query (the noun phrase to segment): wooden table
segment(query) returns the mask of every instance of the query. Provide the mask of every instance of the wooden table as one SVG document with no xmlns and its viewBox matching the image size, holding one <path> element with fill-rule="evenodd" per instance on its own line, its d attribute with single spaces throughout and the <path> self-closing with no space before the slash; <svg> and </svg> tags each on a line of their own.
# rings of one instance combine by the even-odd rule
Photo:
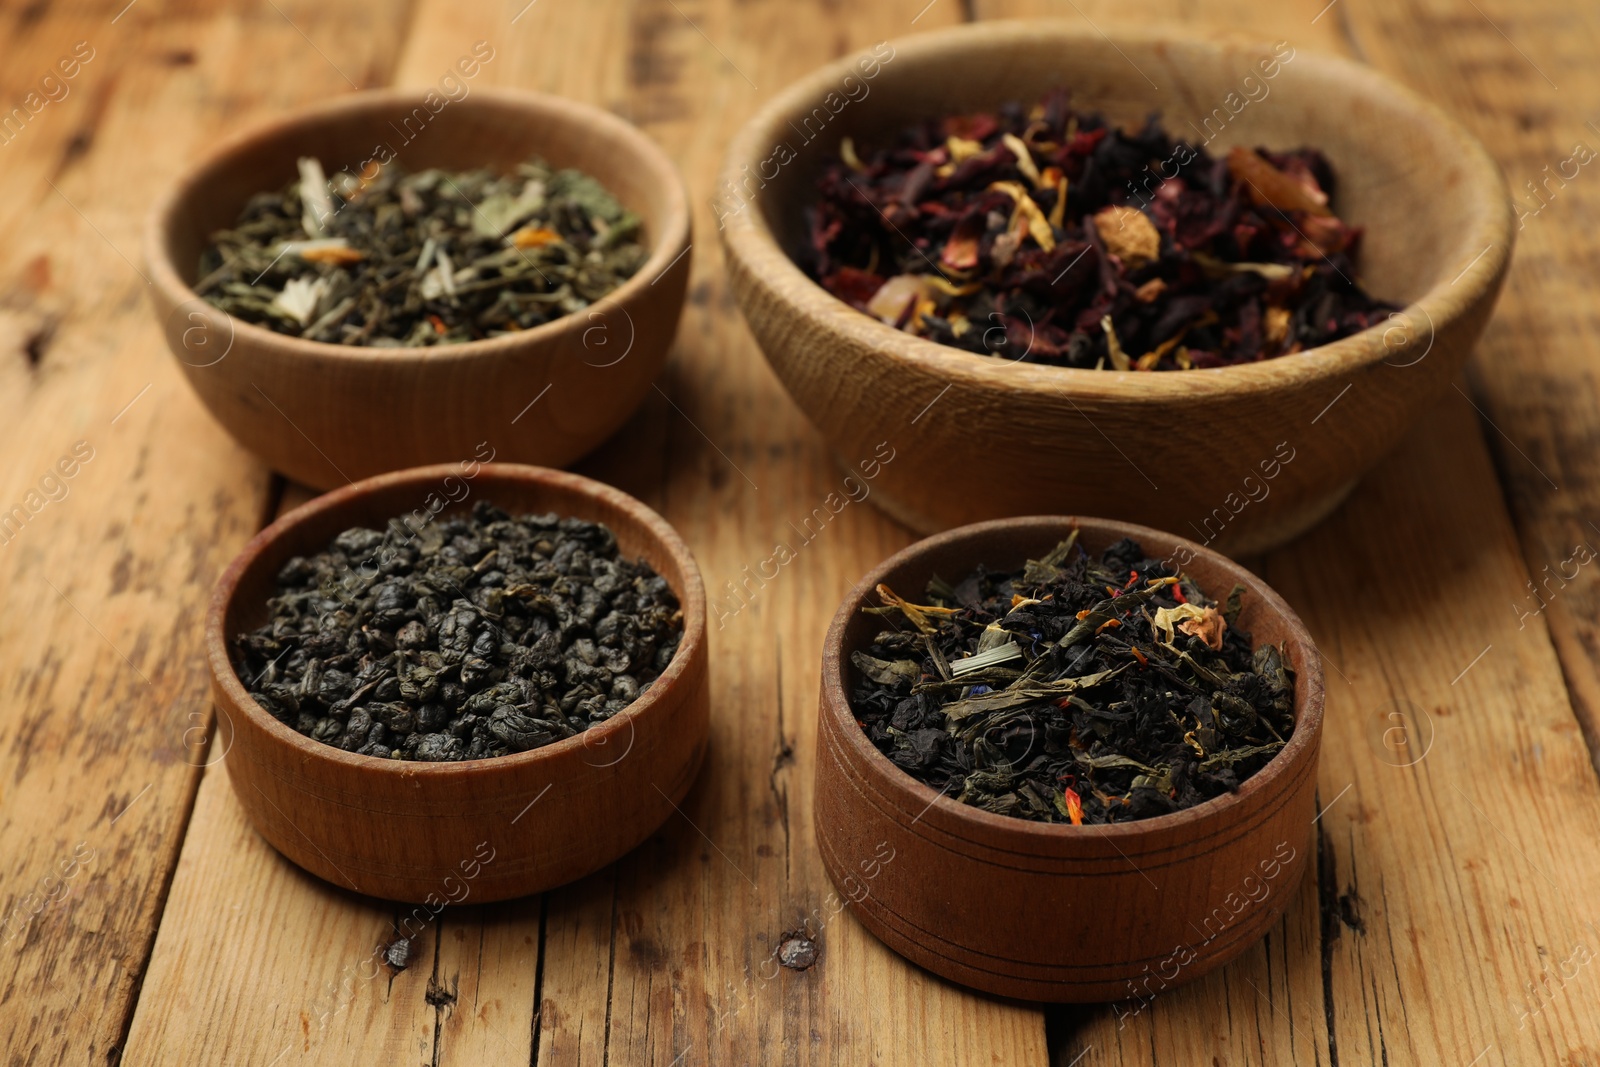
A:
<svg viewBox="0 0 1600 1067">
<path fill-rule="evenodd" d="M 1600 10 L 1551 0 L 1032 0 L 506 0 L 4 2 L 0 104 L 19 103 L 82 40 L 69 90 L 0 138 L 0 512 L 22 504 L 26 523 L 0 531 L 0 1059 L 7 1064 L 936 1064 L 1596 1064 L 1598 1056 L 1600 790 L 1591 756 L 1600 705 L 1600 565 L 1600 444 L 1594 275 L 1600 169 L 1562 163 L 1598 144 Z M 203 606 L 214 578 L 255 529 L 306 494 L 281 483 L 212 422 L 183 383 L 147 308 L 139 247 L 144 210 L 177 168 L 242 123 L 364 86 L 433 84 L 480 39 L 495 49 L 476 84 L 531 87 L 596 102 L 638 123 L 679 161 L 699 206 L 691 295 L 671 367 L 634 421 L 580 468 L 643 498 L 682 530 L 717 592 L 839 484 L 825 449 L 765 367 L 731 302 L 707 204 L 722 147 L 760 101 L 813 66 L 879 40 L 970 19 L 1046 13 L 1093 26 L 1245 27 L 1259 37 L 1359 57 L 1438 101 L 1486 140 L 1515 189 L 1524 223 L 1508 288 L 1467 378 L 1329 521 L 1294 545 L 1250 562 L 1298 608 L 1328 657 L 1330 686 L 1315 867 L 1280 926 L 1241 960 L 1121 1022 L 1109 1008 L 1052 1011 L 973 996 L 899 961 L 844 914 L 830 917 L 811 824 L 815 692 L 824 623 L 849 585 L 912 535 L 865 504 L 850 507 L 751 604 L 713 633 L 713 750 L 682 814 L 615 867 L 542 898 L 445 912 L 419 939 L 403 972 L 368 965 L 399 911 L 318 882 L 282 861 L 244 822 L 216 750 L 198 757 L 211 713 L 200 643 Z M 761 968 L 782 935 L 809 928 L 821 951 L 807 971 Z M 78 447 L 73 478 L 47 477 Z"/>
</svg>

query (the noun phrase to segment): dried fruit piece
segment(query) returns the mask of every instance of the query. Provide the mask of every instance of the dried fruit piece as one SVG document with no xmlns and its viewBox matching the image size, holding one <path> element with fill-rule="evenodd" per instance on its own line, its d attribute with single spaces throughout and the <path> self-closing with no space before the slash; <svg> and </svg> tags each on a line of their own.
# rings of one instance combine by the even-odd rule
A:
<svg viewBox="0 0 1600 1067">
<path fill-rule="evenodd" d="M 1230 150 L 1227 161 L 1230 173 L 1249 187 L 1255 203 L 1268 205 L 1282 211 L 1300 211 L 1317 216 L 1330 214 L 1326 195 L 1319 190 L 1314 190 L 1274 166 L 1254 150 L 1236 146 Z"/>
<path fill-rule="evenodd" d="M 1131 268 L 1136 268 L 1158 258 L 1160 254 L 1160 234 L 1147 216 L 1137 208 L 1125 206 L 1110 206 L 1095 214 L 1093 220 L 1097 231 L 1108 252 L 1119 257 Z"/>
</svg>

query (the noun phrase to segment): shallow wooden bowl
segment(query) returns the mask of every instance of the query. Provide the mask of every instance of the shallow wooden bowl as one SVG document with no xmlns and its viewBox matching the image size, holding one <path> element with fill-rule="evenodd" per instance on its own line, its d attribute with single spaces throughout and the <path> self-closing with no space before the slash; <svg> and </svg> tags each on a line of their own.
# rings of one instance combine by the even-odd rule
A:
<svg viewBox="0 0 1600 1067">
<path fill-rule="evenodd" d="M 924 532 L 982 519 L 1049 511 L 1094 513 L 1180 531 L 1232 552 L 1260 551 L 1297 535 L 1331 511 L 1455 377 L 1487 320 L 1504 276 L 1513 239 L 1511 207 L 1499 171 L 1481 145 L 1433 106 L 1360 64 L 1290 49 L 1269 80 L 1258 64 L 1275 59 L 1272 48 L 1129 33 L 1108 40 L 1080 25 L 1041 21 L 977 24 L 878 46 L 875 65 L 853 56 L 821 69 L 778 95 L 733 140 L 714 202 L 736 297 L 768 361 L 841 462 L 853 463 L 887 438 L 899 453 L 875 484 L 873 498 L 901 520 Z M 789 257 L 807 241 L 803 215 L 820 167 L 845 136 L 872 147 L 916 120 L 1036 99 L 1057 85 L 1070 89 L 1074 103 L 1135 127 L 1156 110 L 1170 132 L 1222 153 L 1232 144 L 1321 148 L 1340 178 L 1333 205 L 1343 219 L 1366 226 L 1360 278 L 1375 296 L 1411 306 L 1384 325 L 1306 353 L 1242 366 L 1183 372 L 1122 372 L 1059 368 L 971 354 L 910 336 L 853 309 L 812 282 Z"/>
<path fill-rule="evenodd" d="M 666 154 L 638 129 L 598 108 L 538 93 L 477 89 L 433 115 L 414 89 L 361 92 L 269 122 L 224 144 L 187 171 L 157 203 L 148 220 L 145 247 L 155 309 L 171 350 L 203 402 L 233 436 L 280 472 L 323 489 L 385 471 L 484 456 L 484 442 L 500 459 L 563 467 L 612 434 L 640 404 L 660 371 L 674 336 L 689 273 L 690 212 L 681 178 Z M 641 215 L 652 254 L 636 275 L 591 308 L 520 333 L 466 344 L 420 349 L 352 347 L 292 338 L 234 318 L 203 301 L 191 289 L 209 234 L 233 224 L 251 195 L 280 188 L 296 177 L 299 156 L 316 156 L 330 175 L 349 165 L 354 173 L 385 146 L 406 170 L 510 168 L 537 155 L 556 167 L 576 167 L 601 181 L 627 208 Z"/>
<path fill-rule="evenodd" d="M 898 953 L 941 976 L 990 993 L 1032 1000 L 1070 1002 L 1128 1000 L 1130 1010 L 1239 956 L 1276 923 L 1292 898 L 1310 859 L 1324 696 L 1320 657 L 1300 621 L 1276 593 L 1248 571 L 1197 544 L 1147 528 L 1089 518 L 1031 517 L 979 523 L 930 537 L 893 556 L 866 577 L 840 608 L 826 638 L 822 674 L 814 812 L 819 848 L 830 877 L 865 926 Z M 849 654 L 867 646 L 884 623 L 862 612 L 879 582 L 912 597 L 936 574 L 954 582 L 980 564 L 996 569 L 1018 568 L 1057 545 L 1076 523 L 1085 549 L 1096 553 L 1124 536 L 1133 537 L 1152 558 L 1173 558 L 1209 595 L 1222 599 L 1237 582 L 1247 587 L 1238 624 L 1260 643 L 1284 644 L 1295 676 L 1296 730 L 1285 748 L 1237 791 L 1180 812 L 1125 824 L 1072 826 L 1036 823 L 970 808 L 911 778 L 874 747 L 850 709 L 847 695 L 859 682 Z"/>
<path fill-rule="evenodd" d="M 255 537 L 219 580 L 208 613 L 206 639 L 221 737 L 233 736 L 225 760 L 235 792 L 258 832 L 291 861 L 328 882 L 372 896 L 415 902 L 485 902 L 524 895 L 569 882 L 616 860 L 660 826 L 689 789 L 705 754 L 709 723 L 704 592 L 697 565 L 676 532 L 656 513 L 615 488 L 575 475 L 520 465 L 467 463 L 433 466 L 384 475 L 326 494 L 285 515 Z M 445 515 L 484 499 L 516 514 L 553 512 L 608 524 L 625 556 L 643 558 L 668 581 L 681 603 L 686 633 L 668 668 L 632 706 L 599 726 L 546 747 L 496 758 L 449 763 L 421 763 L 357 755 L 308 738 L 272 717 L 250 697 L 231 664 L 228 639 L 265 623 L 276 574 L 290 557 L 322 551 L 339 532 L 356 525 L 380 528 L 392 517 L 426 512 L 430 502 L 459 497 Z"/>
</svg>

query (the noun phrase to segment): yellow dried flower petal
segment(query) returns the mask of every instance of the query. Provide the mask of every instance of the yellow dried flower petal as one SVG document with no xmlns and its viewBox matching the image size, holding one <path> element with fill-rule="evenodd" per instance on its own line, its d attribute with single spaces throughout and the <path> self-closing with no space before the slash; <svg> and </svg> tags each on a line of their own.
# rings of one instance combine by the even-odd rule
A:
<svg viewBox="0 0 1600 1067">
<path fill-rule="evenodd" d="M 1013 134 L 1007 133 L 1002 136 L 1002 142 L 1017 158 L 1017 166 L 1036 188 L 1040 187 L 1042 183 L 1042 178 L 1027 146 L 1022 140 Z"/>
<path fill-rule="evenodd" d="M 1111 316 L 1107 314 L 1101 319 L 1101 326 L 1107 337 L 1108 349 L 1111 360 L 1116 370 L 1123 371 L 1129 370 L 1131 365 L 1129 358 L 1122 348 L 1115 331 Z"/>
<path fill-rule="evenodd" d="M 952 135 L 947 140 L 946 145 L 952 163 L 958 164 L 983 152 L 983 147 L 980 141 L 966 139 Z"/>
<path fill-rule="evenodd" d="M 841 139 L 840 148 L 840 159 L 857 172 L 865 170 L 865 166 L 856 153 L 852 138 L 847 136 Z"/>
<path fill-rule="evenodd" d="M 1025 220 L 1029 235 L 1047 252 L 1055 250 L 1055 239 L 1051 227 L 1041 208 L 1033 201 L 1026 188 L 1017 182 L 1002 181 L 991 183 L 989 190 L 1004 192 L 1013 198 L 1015 205 L 1012 219 L 1013 225 L 1019 217 Z"/>
<path fill-rule="evenodd" d="M 511 235 L 511 240 L 514 246 L 523 250 L 537 248 L 561 240 L 560 236 L 556 231 L 541 227 L 525 227 L 518 230 Z"/>
<path fill-rule="evenodd" d="M 1270 307 L 1265 311 L 1263 329 L 1265 339 L 1270 343 L 1275 344 L 1281 343 L 1287 336 L 1291 318 L 1291 313 L 1287 308 L 1279 307 Z"/>
</svg>

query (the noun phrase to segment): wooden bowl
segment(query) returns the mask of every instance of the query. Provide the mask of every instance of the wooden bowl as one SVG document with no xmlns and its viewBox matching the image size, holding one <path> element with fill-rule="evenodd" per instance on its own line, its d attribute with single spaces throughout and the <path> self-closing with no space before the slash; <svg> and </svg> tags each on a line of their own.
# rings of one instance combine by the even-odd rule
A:
<svg viewBox="0 0 1600 1067">
<path fill-rule="evenodd" d="M 997 995 L 1040 1001 L 1147 1001 L 1164 990 L 1198 977 L 1243 953 L 1275 924 L 1293 897 L 1311 854 L 1324 693 L 1319 655 L 1299 619 L 1274 591 L 1239 565 L 1192 542 L 1140 526 L 1089 518 L 1031 517 L 980 523 L 935 535 L 896 554 L 863 579 L 835 616 L 824 647 L 814 810 L 819 849 L 830 876 L 863 924 L 895 951 L 942 977 Z M 954 582 L 980 564 L 996 569 L 1018 568 L 1057 545 L 1076 524 L 1085 549 L 1096 553 L 1124 536 L 1134 538 L 1152 558 L 1175 558 L 1209 596 L 1224 598 L 1236 582 L 1246 587 L 1239 624 L 1259 645 L 1284 643 L 1295 678 L 1295 731 L 1285 748 L 1237 791 L 1176 813 L 1117 825 L 1051 825 L 989 813 L 944 796 L 905 773 L 877 750 L 853 715 L 846 695 L 858 682 L 849 654 L 867 646 L 883 623 L 861 611 L 879 582 L 910 596 L 936 574 Z"/>
<path fill-rule="evenodd" d="M 485 441 L 499 459 L 563 466 L 579 458 L 615 431 L 640 404 L 660 371 L 674 336 L 689 273 L 690 211 L 681 178 L 666 154 L 639 130 L 599 108 L 536 93 L 478 89 L 418 126 L 414 113 L 430 116 L 419 90 L 364 91 L 269 122 L 224 144 L 186 172 L 152 209 L 144 242 L 155 308 L 170 348 L 199 397 L 232 435 L 276 469 L 303 483 L 324 489 L 389 470 L 483 456 Z M 348 165 L 355 172 L 384 145 L 406 170 L 508 168 L 538 155 L 555 167 L 576 167 L 601 181 L 628 208 L 641 216 L 652 254 L 636 275 L 591 308 L 513 335 L 427 349 L 382 349 L 305 341 L 238 320 L 201 299 L 191 288 L 209 234 L 233 224 L 251 195 L 280 188 L 297 176 L 296 159 L 315 155 L 330 175 Z"/>
<path fill-rule="evenodd" d="M 224 573 L 214 592 L 207 620 L 206 642 L 222 736 L 233 735 L 226 762 L 236 795 L 260 834 L 290 861 L 331 883 L 372 896 L 415 902 L 486 902 L 534 893 L 571 881 L 609 864 L 642 841 L 671 814 L 699 771 L 708 739 L 709 712 L 704 589 L 695 561 L 675 531 L 654 511 L 614 488 L 575 475 L 520 465 L 467 463 L 433 466 L 384 475 L 326 494 L 292 511 L 258 534 Z M 485 499 L 514 514 L 555 512 L 609 525 L 624 556 L 644 558 L 669 583 L 683 607 L 684 637 L 666 671 L 626 710 L 581 734 L 541 748 L 494 758 L 450 763 L 413 762 L 358 755 L 306 737 L 271 716 L 248 695 L 229 658 L 229 638 L 264 624 L 277 573 L 288 558 L 324 550 L 336 534 L 354 525 L 376 527 L 459 492 L 461 484 L 471 489 L 445 516 Z"/>
<path fill-rule="evenodd" d="M 1078 23 L 983 22 L 879 46 L 877 66 L 849 57 L 817 71 L 774 98 L 731 143 L 715 206 L 736 297 L 769 363 L 842 462 L 853 463 L 887 438 L 898 454 L 875 482 L 873 498 L 894 516 L 924 532 L 982 519 L 1047 511 L 1095 513 L 1184 532 L 1232 552 L 1256 552 L 1290 539 L 1327 515 L 1456 376 L 1488 318 L 1505 273 L 1514 234 L 1505 184 L 1484 148 L 1439 110 L 1361 64 L 1303 52 L 1278 62 L 1271 80 L 1257 64 L 1275 60 L 1272 49 L 1139 34 L 1105 38 Z M 870 147 L 917 120 L 1038 98 L 1057 85 L 1070 89 L 1075 106 L 1102 111 L 1119 124 L 1136 126 L 1156 110 L 1175 137 L 1214 134 L 1213 155 L 1233 144 L 1321 148 L 1340 178 L 1334 206 L 1343 219 L 1367 227 L 1359 266 L 1370 293 L 1410 307 L 1383 326 L 1298 355 L 1227 368 L 1151 373 L 1058 368 L 977 355 L 904 334 L 842 303 L 808 278 L 789 256 L 807 240 L 803 216 L 822 162 L 847 135 Z"/>
</svg>

